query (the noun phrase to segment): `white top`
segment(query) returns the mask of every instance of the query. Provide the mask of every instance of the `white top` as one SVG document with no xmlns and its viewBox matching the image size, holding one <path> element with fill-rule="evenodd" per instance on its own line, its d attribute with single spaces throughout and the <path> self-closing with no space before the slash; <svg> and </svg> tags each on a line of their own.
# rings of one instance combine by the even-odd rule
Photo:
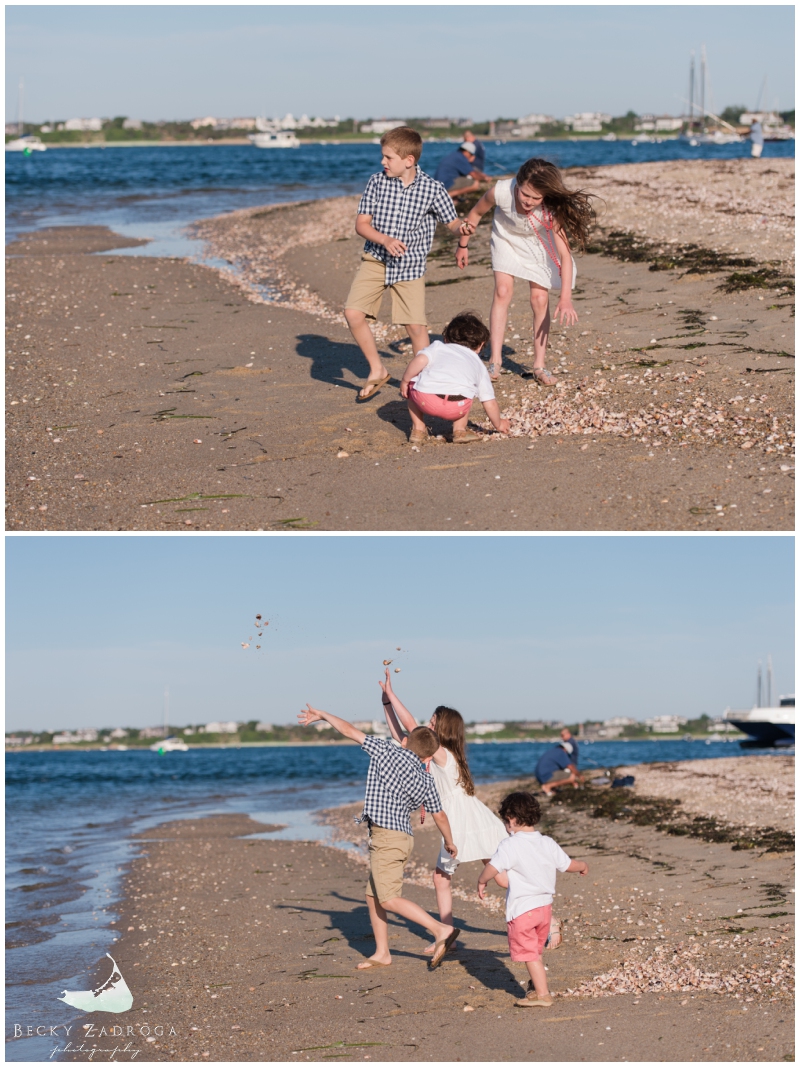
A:
<svg viewBox="0 0 800 1067">
<path fill-rule="evenodd" d="M 449 856 L 442 844 L 436 866 L 447 874 L 453 874 L 459 863 L 486 859 L 495 852 L 500 841 L 508 836 L 502 821 L 494 814 L 476 796 L 468 796 L 459 781 L 458 765 L 453 754 L 446 749 L 446 763 L 441 767 L 432 759 L 429 766 L 444 810 L 450 823 L 453 840 L 459 852 L 455 859 Z"/>
<path fill-rule="evenodd" d="M 558 259 L 553 232 L 542 225 L 543 209 L 539 207 L 529 215 L 517 212 L 515 195 L 516 179 L 505 179 L 497 182 L 494 189 L 496 205 L 493 221 L 491 240 L 492 269 L 533 282 L 547 289 L 561 289 L 561 278 L 558 265 L 548 253 L 548 246 L 553 255 Z M 573 256 L 573 268 L 572 289 L 575 284 L 577 269 Z"/>
<path fill-rule="evenodd" d="M 420 351 L 428 357 L 428 365 L 412 380 L 417 391 L 424 393 L 458 395 L 473 398 L 477 396 L 481 403 L 495 398 L 494 390 L 487 369 L 477 354 L 465 346 L 434 341 L 431 345 Z"/>
<path fill-rule="evenodd" d="M 490 862 L 499 871 L 508 871 L 509 884 L 506 897 L 506 921 L 509 922 L 528 911 L 551 904 L 556 887 L 556 871 L 565 872 L 571 863 L 570 858 L 554 840 L 536 831 L 530 832 L 518 831 L 500 843 Z"/>
</svg>

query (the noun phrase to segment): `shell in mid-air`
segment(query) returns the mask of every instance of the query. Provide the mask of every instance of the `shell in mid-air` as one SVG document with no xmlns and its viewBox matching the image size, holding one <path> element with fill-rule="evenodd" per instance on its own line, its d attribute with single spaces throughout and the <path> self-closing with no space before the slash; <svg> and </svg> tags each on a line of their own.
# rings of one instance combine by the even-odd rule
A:
<svg viewBox="0 0 800 1067">
<path fill-rule="evenodd" d="M 257 644 L 256 647 L 258 649 L 262 648 L 260 647 L 262 646 Z"/>
<path fill-rule="evenodd" d="M 256 614 L 255 618 L 258 620 L 261 620 L 262 617 L 261 614 Z"/>
<path fill-rule="evenodd" d="M 399 668 L 395 668 L 394 673 L 400 673 L 401 671 L 401 669 Z"/>
<path fill-rule="evenodd" d="M 241 644 L 243 649 L 246 649 L 250 647 L 249 643 L 243 642 Z"/>
<path fill-rule="evenodd" d="M 383 665 L 386 666 L 390 665 L 393 661 L 391 660 L 384 659 L 383 661 Z"/>
<path fill-rule="evenodd" d="M 400 646 L 396 646 L 396 650 L 398 651 L 402 651 L 401 650 Z"/>
</svg>

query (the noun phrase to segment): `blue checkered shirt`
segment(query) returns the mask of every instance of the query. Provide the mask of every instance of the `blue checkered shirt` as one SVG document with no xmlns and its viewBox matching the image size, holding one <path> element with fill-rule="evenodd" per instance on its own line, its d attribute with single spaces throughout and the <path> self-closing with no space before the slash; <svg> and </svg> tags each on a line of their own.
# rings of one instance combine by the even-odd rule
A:
<svg viewBox="0 0 800 1067">
<path fill-rule="evenodd" d="M 361 748 L 370 756 L 363 813 L 353 821 L 360 823 L 366 819 L 385 829 L 396 830 L 413 836 L 409 816 L 411 811 L 418 809 L 423 804 L 429 813 L 441 812 L 442 807 L 433 776 L 428 773 L 418 756 L 404 748 L 396 742 L 367 735 Z"/>
<path fill-rule="evenodd" d="M 367 240 L 363 251 L 386 264 L 385 284 L 389 286 L 400 281 L 410 281 L 421 277 L 425 274 L 427 256 L 431 248 L 437 221 L 446 225 L 457 218 L 453 202 L 442 183 L 429 176 L 417 166 L 414 181 L 405 188 L 400 178 L 389 178 L 382 172 L 372 175 L 362 196 L 357 213 L 372 216 L 372 226 L 382 234 L 403 241 L 407 249 L 403 256 L 391 257 L 383 246 Z"/>
</svg>

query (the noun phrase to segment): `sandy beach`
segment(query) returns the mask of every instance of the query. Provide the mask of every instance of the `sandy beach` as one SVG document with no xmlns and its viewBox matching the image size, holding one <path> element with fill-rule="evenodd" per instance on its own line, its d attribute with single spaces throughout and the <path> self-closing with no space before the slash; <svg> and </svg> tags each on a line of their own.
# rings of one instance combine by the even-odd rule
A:
<svg viewBox="0 0 800 1067">
<path fill-rule="evenodd" d="M 362 247 L 352 230 L 356 197 L 236 212 L 196 226 L 213 254 L 235 266 L 236 276 L 181 261 L 117 256 L 111 250 L 131 243 L 97 227 L 62 228 L 26 235 L 7 248 L 8 529 L 22 530 L 210 529 L 425 530 L 783 530 L 793 526 L 792 159 L 593 167 L 567 176 L 604 198 L 592 253 L 578 258 L 577 326 L 551 333 L 551 362 L 560 384 L 550 391 L 519 376 L 532 363 L 528 299 L 521 286 L 512 307 L 498 398 L 512 422 L 512 436 L 454 448 L 445 438 L 445 424 L 431 427 L 440 437 L 416 452 L 407 442 L 410 423 L 397 386 L 410 352 L 400 329 L 382 326 L 377 333 L 394 381 L 366 405 L 354 401 L 366 368 L 340 314 Z M 472 245 L 472 263 L 462 275 L 453 267 L 451 238 L 436 241 L 427 274 L 429 317 L 433 334 L 464 306 L 488 313 L 492 290 L 487 225 L 480 226 Z"/>
<path fill-rule="evenodd" d="M 525 967 L 509 960 L 500 894 L 495 887 L 484 905 L 474 893 L 479 863 L 462 865 L 454 880 L 455 912 L 462 935 L 438 971 L 427 970 L 424 931 L 393 922 L 391 969 L 361 972 L 353 968 L 373 950 L 365 900 L 364 832 L 351 821 L 359 804 L 322 813 L 340 841 L 353 841 L 351 850 L 310 843 L 270 840 L 265 826 L 237 814 L 168 823 L 141 836 L 142 853 L 126 875 L 115 956 L 135 999 L 124 1021 L 164 1029 L 142 1046 L 152 1060 L 539 1061 L 619 1060 L 772 1061 L 792 1058 L 793 852 L 719 843 L 638 824 L 623 812 L 612 818 L 595 815 L 593 804 L 607 789 L 587 789 L 582 807 L 553 801 L 545 810 L 543 829 L 590 866 L 589 877 L 560 876 L 554 908 L 564 923 L 564 943 L 545 955 L 556 1005 L 536 1018 L 512 1006 Z M 684 762 L 677 773 L 686 785 L 686 814 L 705 813 L 716 805 L 737 774 L 731 765 L 718 771 L 711 764 L 743 764 L 739 795 L 744 815 L 752 791 L 783 797 L 794 766 L 792 757 Z M 436 906 L 429 876 L 440 842 L 430 819 L 420 828 L 415 817 L 415 849 L 404 892 L 428 909 Z M 635 768 L 637 786 L 625 795 L 646 802 L 664 768 Z M 514 782 L 479 787 L 480 796 L 492 807 Z M 85 1019 L 98 1027 L 109 1019 L 99 1015 Z"/>
</svg>

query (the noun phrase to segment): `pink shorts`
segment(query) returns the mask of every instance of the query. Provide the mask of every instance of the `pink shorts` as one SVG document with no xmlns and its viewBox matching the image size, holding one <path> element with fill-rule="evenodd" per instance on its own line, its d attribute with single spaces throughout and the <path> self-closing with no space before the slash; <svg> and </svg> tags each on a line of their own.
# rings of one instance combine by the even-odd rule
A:
<svg viewBox="0 0 800 1067">
<path fill-rule="evenodd" d="M 550 931 L 552 904 L 527 911 L 507 923 L 507 931 L 511 960 L 522 962 L 540 960 L 544 946 Z"/>
<path fill-rule="evenodd" d="M 472 398 L 456 401 L 444 399 L 436 394 L 418 392 L 412 383 L 409 387 L 408 396 L 420 409 L 424 414 L 440 417 L 453 422 L 461 418 L 470 411 L 473 400 Z"/>
</svg>

